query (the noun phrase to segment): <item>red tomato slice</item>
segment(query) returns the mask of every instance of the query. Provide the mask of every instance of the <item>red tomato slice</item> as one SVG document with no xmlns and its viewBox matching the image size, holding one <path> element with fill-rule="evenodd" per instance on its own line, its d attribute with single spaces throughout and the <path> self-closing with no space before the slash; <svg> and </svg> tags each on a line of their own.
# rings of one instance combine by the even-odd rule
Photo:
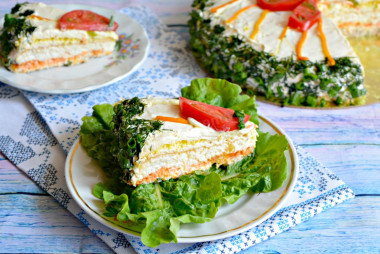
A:
<svg viewBox="0 0 380 254">
<path fill-rule="evenodd" d="M 88 10 L 74 10 L 64 14 L 60 19 L 58 25 L 60 29 L 65 30 L 70 29 L 74 29 L 90 31 L 116 31 L 119 25 L 115 21 L 110 27 L 110 19 L 108 18 Z"/>
<path fill-rule="evenodd" d="M 186 119 L 190 117 L 205 125 L 210 127 L 217 131 L 231 131 L 239 129 L 238 126 L 239 121 L 237 117 L 233 117 L 235 111 L 232 109 L 220 107 L 184 98 L 185 97 L 179 97 L 180 104 L 180 108 L 181 116 Z M 250 116 L 245 113 L 245 117 L 243 121 L 245 123 L 249 120 Z"/>
<path fill-rule="evenodd" d="M 263 9 L 267 9 L 271 11 L 290 11 L 296 8 L 303 0 L 257 0 L 257 5 Z"/>
<path fill-rule="evenodd" d="M 292 15 L 289 18 L 288 26 L 301 32 L 306 31 L 311 27 L 318 21 L 321 16 L 321 12 L 318 10 L 317 5 L 317 0 L 305 0 L 305 1 L 295 8 Z"/>
</svg>

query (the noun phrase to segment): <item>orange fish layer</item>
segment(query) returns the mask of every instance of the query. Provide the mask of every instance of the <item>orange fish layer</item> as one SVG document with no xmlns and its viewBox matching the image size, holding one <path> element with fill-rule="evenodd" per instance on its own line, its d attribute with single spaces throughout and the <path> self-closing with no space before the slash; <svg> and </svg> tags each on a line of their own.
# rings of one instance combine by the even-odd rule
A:
<svg viewBox="0 0 380 254">
<path fill-rule="evenodd" d="M 178 167 L 163 167 L 154 172 L 150 174 L 144 178 L 136 182 L 135 185 L 150 183 L 154 182 L 158 179 L 166 180 L 179 177 L 182 175 L 189 174 L 195 171 L 200 170 L 206 170 L 210 168 L 214 162 L 217 166 L 222 165 L 227 165 L 231 163 L 231 162 L 235 162 L 252 153 L 253 151 L 253 147 L 248 147 L 247 149 L 228 154 L 224 154 L 216 156 L 206 161 L 200 162 L 195 165 L 191 165 L 185 169 Z"/>
<path fill-rule="evenodd" d="M 20 64 L 13 64 L 9 67 L 13 72 L 20 73 L 25 73 L 49 68 L 54 67 L 58 67 L 66 65 L 74 65 L 82 63 L 87 61 L 93 57 L 98 57 L 111 54 L 111 51 L 97 50 L 88 51 L 81 53 L 81 54 L 66 58 L 62 57 L 58 58 L 54 58 L 47 60 L 42 61 L 38 60 L 27 61 L 27 62 Z"/>
</svg>

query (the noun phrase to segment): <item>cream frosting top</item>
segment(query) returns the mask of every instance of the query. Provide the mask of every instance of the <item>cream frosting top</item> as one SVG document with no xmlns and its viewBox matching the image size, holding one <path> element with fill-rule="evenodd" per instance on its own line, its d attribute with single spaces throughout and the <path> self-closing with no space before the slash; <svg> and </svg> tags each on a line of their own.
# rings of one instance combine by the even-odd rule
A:
<svg viewBox="0 0 380 254">
<path fill-rule="evenodd" d="M 286 36 L 282 41 L 279 39 L 282 32 L 287 25 L 289 17 L 293 12 L 289 11 L 269 12 L 260 25 L 258 33 L 253 40 L 250 38 L 253 28 L 263 11 L 260 7 L 253 7 L 241 13 L 234 21 L 227 23 L 226 21 L 233 16 L 236 12 L 249 5 L 256 4 L 256 0 L 242 0 L 229 4 L 213 13 L 210 8 L 220 6 L 231 1 L 229 0 L 211 0 L 206 8 L 204 14 L 206 18 L 211 18 L 211 25 L 221 25 L 226 28 L 223 35 L 226 36 L 237 35 L 247 43 L 251 44 L 254 49 L 275 55 L 280 58 L 284 58 L 292 56 L 296 57 L 296 47 L 301 37 L 302 33 L 293 29 L 287 29 Z M 323 31 L 326 37 L 328 50 L 333 58 L 346 57 L 357 57 L 349 43 L 334 23 L 328 18 L 323 15 Z M 326 56 L 323 52 L 321 40 L 319 36 L 316 22 L 308 31 L 306 40 L 302 49 L 302 56 L 308 57 L 310 61 L 324 60 Z"/>
<path fill-rule="evenodd" d="M 21 13 L 27 10 L 32 10 L 35 12 L 33 14 L 27 17 L 27 18 L 32 25 L 36 27 L 35 31 L 32 34 L 30 39 L 22 38 L 21 41 L 23 47 L 28 48 L 33 47 L 33 43 L 38 44 L 48 39 L 57 39 L 61 38 L 74 40 L 75 39 L 81 41 L 91 40 L 96 37 L 96 40 L 100 40 L 105 38 L 109 38 L 113 40 L 117 40 L 118 38 L 117 34 L 113 31 L 100 31 L 92 32 L 92 35 L 89 35 L 87 31 L 71 29 L 67 30 L 60 30 L 58 27 L 58 21 L 62 15 L 66 13 L 66 11 L 47 5 L 43 3 L 28 3 L 22 5 L 19 11 Z"/>
</svg>

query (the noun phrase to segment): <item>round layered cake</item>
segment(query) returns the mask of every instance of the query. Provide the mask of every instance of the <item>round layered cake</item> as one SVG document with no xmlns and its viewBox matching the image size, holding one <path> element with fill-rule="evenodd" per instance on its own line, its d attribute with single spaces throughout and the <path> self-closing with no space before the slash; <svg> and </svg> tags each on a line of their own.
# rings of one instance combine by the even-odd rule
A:
<svg viewBox="0 0 380 254">
<path fill-rule="evenodd" d="M 363 82 L 363 68 L 359 59 L 341 31 L 331 20 L 320 13 L 314 0 L 301 0 L 296 8 L 286 11 L 273 7 L 263 8 L 262 2 L 269 4 L 274 1 L 258 0 L 195 0 L 189 24 L 191 38 L 190 45 L 193 55 L 204 70 L 214 77 L 226 79 L 242 86 L 247 91 L 263 96 L 267 100 L 273 101 L 285 105 L 290 105 L 320 107 L 338 105 L 356 105 L 364 102 L 366 91 Z M 296 19 L 296 25 L 291 21 L 292 17 Z"/>
</svg>

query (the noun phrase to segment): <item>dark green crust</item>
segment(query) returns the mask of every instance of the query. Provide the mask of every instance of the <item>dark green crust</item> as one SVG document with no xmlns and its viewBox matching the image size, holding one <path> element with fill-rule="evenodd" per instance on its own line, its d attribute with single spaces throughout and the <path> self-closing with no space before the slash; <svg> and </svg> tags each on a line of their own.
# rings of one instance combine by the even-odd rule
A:
<svg viewBox="0 0 380 254">
<path fill-rule="evenodd" d="M 80 130 L 81 142 L 89 156 L 99 161 L 101 166 L 106 174 L 122 181 L 128 184 L 132 176 L 132 170 L 134 163 L 140 153 L 149 134 L 160 129 L 163 123 L 161 121 L 140 119 L 135 117 L 142 114 L 145 106 L 141 100 L 137 97 L 121 101 L 113 106 L 107 103 L 94 106 L 92 116 L 84 116 L 82 119 L 83 123 Z"/>
<path fill-rule="evenodd" d="M 115 141 L 114 146 L 111 147 L 111 152 L 114 158 L 116 158 L 120 167 L 124 172 L 124 176 L 122 176 L 122 180 L 128 184 L 132 176 L 132 170 L 134 163 L 134 159 L 138 157 L 144 145 L 146 139 L 150 133 L 160 129 L 163 123 L 159 121 L 139 119 L 134 117 L 143 114 L 145 106 L 138 97 L 133 97 L 132 99 L 124 100 L 120 103 L 114 106 L 114 114 L 112 122 L 114 125 L 113 130 L 113 134 Z"/>
<path fill-rule="evenodd" d="M 11 9 L 11 13 L 4 16 L 4 22 L 3 27 L 0 31 L 0 57 L 2 60 L 4 66 L 8 68 L 11 64 L 11 63 L 8 57 L 12 50 L 16 48 L 16 43 L 20 37 L 29 35 L 37 28 L 33 26 L 25 18 L 35 12 L 32 10 L 27 10 L 22 13 L 19 13 L 20 8 L 27 2 L 17 4 Z"/>
<path fill-rule="evenodd" d="M 336 105 L 355 105 L 363 103 L 367 92 L 363 84 L 363 75 L 361 66 L 348 57 L 335 58 L 336 64 L 332 66 L 328 64 L 327 58 L 323 61 L 316 62 L 297 60 L 292 58 L 280 59 L 265 52 L 256 50 L 236 36 L 221 36 L 225 28 L 219 25 L 212 27 L 209 19 L 204 19 L 200 14 L 207 4 L 208 0 L 195 0 L 193 4 L 194 9 L 190 14 L 191 18 L 188 23 L 191 37 L 190 42 L 190 47 L 194 56 L 203 69 L 214 77 L 225 79 L 240 85 L 248 92 L 252 92 L 264 96 L 267 100 L 286 105 L 321 107 Z M 298 75 L 302 77 L 300 81 L 296 82 L 290 81 Z"/>
</svg>

